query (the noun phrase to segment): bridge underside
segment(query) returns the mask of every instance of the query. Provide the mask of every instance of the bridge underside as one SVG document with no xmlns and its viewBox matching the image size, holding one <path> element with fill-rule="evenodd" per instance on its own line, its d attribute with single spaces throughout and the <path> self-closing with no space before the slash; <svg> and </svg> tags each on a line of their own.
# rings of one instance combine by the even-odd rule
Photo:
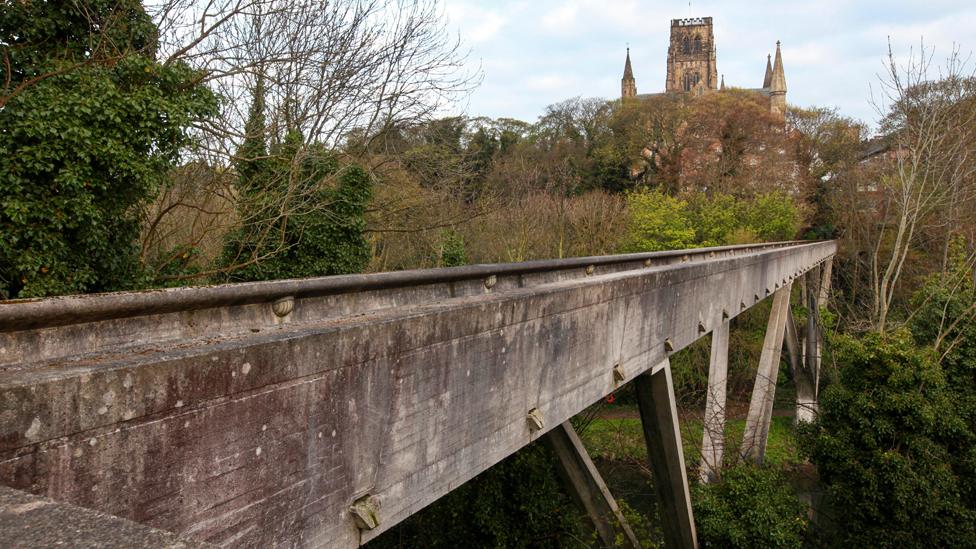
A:
<svg viewBox="0 0 976 549">
<path fill-rule="evenodd" d="M 669 354 L 728 324 L 728 320 L 828 260 L 836 252 L 833 242 L 724 248 L 546 262 L 51 299 L 0 304 L 0 484 L 127 519 L 196 540 L 231 546 L 358 547 L 544 434 L 630 380 L 665 370 Z"/>
</svg>

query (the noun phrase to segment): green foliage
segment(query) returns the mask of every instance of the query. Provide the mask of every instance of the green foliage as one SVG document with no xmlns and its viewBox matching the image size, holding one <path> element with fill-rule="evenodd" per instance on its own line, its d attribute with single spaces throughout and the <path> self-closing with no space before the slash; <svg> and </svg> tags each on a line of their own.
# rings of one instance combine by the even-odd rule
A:
<svg viewBox="0 0 976 549">
<path fill-rule="evenodd" d="M 829 386 L 822 394 L 818 421 L 805 429 L 800 444 L 816 467 L 836 509 L 834 543 L 846 546 L 900 547 L 923 546 L 976 546 L 976 512 L 963 487 L 971 485 L 974 434 L 958 407 L 941 367 L 929 351 L 916 348 L 911 334 L 903 331 L 887 335 L 866 334 L 859 341 L 849 337 L 836 337 L 832 343 L 840 368 L 840 382 Z"/>
<path fill-rule="evenodd" d="M 686 199 L 676 198 L 661 192 L 644 190 L 627 194 L 629 217 L 627 251 L 649 251 L 723 245 L 755 240 L 764 241 L 788 240 L 794 237 L 800 225 L 800 213 L 792 198 L 783 193 L 771 193 L 759 195 L 752 199 L 741 199 L 721 194 L 689 193 Z"/>
<path fill-rule="evenodd" d="M 259 75 L 254 89 L 245 139 L 236 155 L 238 210 L 242 225 L 227 238 L 222 261 L 231 281 L 246 281 L 323 276 L 361 272 L 369 261 L 370 249 L 364 235 L 366 209 L 372 195 L 372 180 L 361 168 L 354 166 L 340 167 L 334 155 L 321 144 L 305 145 L 299 131 L 289 131 L 282 142 L 268 147 L 265 128 L 264 78 Z"/>
<path fill-rule="evenodd" d="M 9 78 L 13 86 L 35 77 L 43 75 L 53 68 L 65 69 L 75 64 L 108 61 L 131 53 L 150 54 L 156 43 L 156 27 L 139 2 L 134 0 L 88 0 L 82 5 L 76 2 L 55 2 L 35 0 L 25 0 L 16 2 L 5 2 L 0 13 L 0 43 L 11 46 L 5 49 L 6 58 L 2 70 L 3 81 Z"/>
<path fill-rule="evenodd" d="M 695 229 L 691 226 L 686 212 L 687 202 L 657 191 L 629 192 L 627 199 L 629 213 L 627 250 L 632 251 L 654 251 L 678 249 L 693 247 L 695 243 Z"/>
<path fill-rule="evenodd" d="M 372 549 L 394 548 L 416 548 L 431 549 L 465 547 L 476 548 L 562 548 L 582 545 L 581 513 L 563 490 L 556 473 L 554 458 L 546 448 L 536 444 L 527 447 L 456 489 L 367 545 Z"/>
<path fill-rule="evenodd" d="M 755 233 L 761 241 L 780 241 L 793 239 L 798 231 L 800 223 L 800 216 L 793 198 L 782 192 L 774 192 L 757 196 L 754 200 L 748 201 L 740 204 L 741 212 L 741 224 Z"/>
<path fill-rule="evenodd" d="M 970 433 L 976 433 L 976 282 L 972 277 L 971 266 L 966 260 L 964 243 L 960 240 L 955 244 L 950 268 L 945 274 L 932 275 L 912 299 L 913 315 L 910 325 L 916 341 L 919 345 L 934 347 L 940 358 L 958 418 L 966 424 Z M 976 437 L 972 437 L 963 443 L 950 448 L 953 471 L 957 472 L 962 499 L 969 508 L 976 508 Z"/>
<path fill-rule="evenodd" d="M 592 457 L 612 461 L 626 461 L 643 462 L 646 458 L 646 449 L 640 420 L 636 417 L 621 417 L 619 418 L 594 418 L 585 428 L 580 430 L 580 436 Z M 768 439 L 765 463 L 778 466 L 800 463 L 793 425 L 793 417 L 778 416 L 772 418 Z M 703 426 L 700 420 L 690 418 L 681 420 L 681 434 L 686 463 L 699 463 Z M 726 448 L 737 448 L 742 439 L 745 427 L 745 419 L 731 419 L 726 421 Z M 730 460 L 736 459 L 734 453 L 730 449 L 726 454 L 726 458 Z M 633 406 L 621 407 L 614 405 L 608 410 L 632 408 L 637 413 Z"/>
<path fill-rule="evenodd" d="M 238 184 L 243 193 L 259 192 L 261 183 L 260 178 L 267 176 L 268 164 L 267 152 L 265 101 L 265 78 L 263 74 L 258 74 L 252 94 L 253 98 L 248 119 L 245 125 L 245 138 L 235 156 L 235 164 L 239 179 Z"/>
<path fill-rule="evenodd" d="M 688 215 L 691 219 L 696 232 L 695 239 L 701 246 L 718 246 L 728 243 L 729 236 L 742 225 L 739 214 L 740 207 L 735 198 L 729 195 L 714 195 L 710 197 L 704 193 L 696 193 L 689 200 Z"/>
<path fill-rule="evenodd" d="M 976 305 L 976 283 L 972 276 L 972 265 L 965 261 L 966 255 L 963 241 L 959 240 L 952 255 L 952 267 L 945 272 L 931 276 L 912 298 L 911 331 L 918 343 L 924 345 L 938 345 L 940 354 L 945 354 L 941 361 L 949 382 L 955 391 L 968 389 L 976 395 Z"/>
<path fill-rule="evenodd" d="M 437 264 L 444 267 L 451 267 L 462 266 L 468 264 L 468 260 L 464 240 L 461 234 L 454 230 L 445 230 L 442 235 L 439 258 Z"/>
<path fill-rule="evenodd" d="M 238 202 L 247 209 L 241 217 L 252 220 L 228 238 L 224 259 L 225 263 L 247 262 L 248 258 L 257 258 L 254 262 L 230 271 L 229 278 L 236 281 L 261 280 L 323 276 L 361 272 L 369 260 L 370 248 L 364 236 L 366 208 L 370 199 L 372 186 L 370 178 L 361 168 L 353 166 L 340 168 L 332 155 L 321 146 L 301 146 L 299 137 L 293 136 L 282 147 L 272 151 L 263 171 L 257 174 L 255 178 L 269 183 L 240 188 L 246 197 Z M 277 209 L 289 210 L 288 216 L 275 216 Z M 334 187 L 326 183 L 334 179 L 338 181 Z M 294 203 L 289 202 L 288 196 L 295 196 Z"/>
<path fill-rule="evenodd" d="M 181 63 L 163 65 L 152 59 L 156 29 L 138 1 L 88 1 L 84 14 L 75 2 L 8 2 L 0 12 L 0 44 L 10 44 L 11 67 L 2 75 L 11 77 L 11 88 L 25 84 L 0 110 L 0 216 L 0 297 L 13 298 L 124 289 L 144 282 L 139 252 L 140 207 L 154 197 L 183 148 L 191 144 L 187 129 L 192 121 L 215 111 L 214 95 L 196 83 L 198 75 Z"/>
<path fill-rule="evenodd" d="M 635 536 L 643 549 L 654 549 L 660 546 L 657 540 L 660 536 L 646 516 L 641 513 L 632 507 L 623 498 L 615 499 L 620 510 Z M 622 532 L 618 532 L 614 540 L 615 544 L 614 547 L 627 548 L 631 548 L 631 545 Z M 594 531 L 594 543 L 597 543 L 597 535 Z"/>
<path fill-rule="evenodd" d="M 721 480 L 713 484 L 700 484 L 693 487 L 692 501 L 694 509 L 698 539 L 700 547 L 735 548 L 802 548 L 807 524 L 804 507 L 793 492 L 783 474 L 778 469 L 741 465 L 724 471 Z"/>
</svg>

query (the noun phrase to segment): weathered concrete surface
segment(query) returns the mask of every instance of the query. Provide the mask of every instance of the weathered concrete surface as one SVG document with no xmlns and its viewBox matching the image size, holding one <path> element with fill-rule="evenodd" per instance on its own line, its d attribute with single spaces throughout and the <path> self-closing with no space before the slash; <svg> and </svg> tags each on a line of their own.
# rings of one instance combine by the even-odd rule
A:
<svg viewBox="0 0 976 549">
<path fill-rule="evenodd" d="M 659 369 L 641 374 L 635 381 L 635 387 L 650 467 L 653 473 L 655 490 L 657 494 L 666 546 L 687 549 L 696 549 L 698 545 L 691 503 L 671 373 L 669 361 L 665 358 Z"/>
<path fill-rule="evenodd" d="M 718 477 L 718 473 L 721 469 L 724 456 L 728 355 L 730 321 L 726 319 L 716 325 L 712 333 L 707 395 L 703 423 L 703 439 L 699 475 L 702 482 L 714 482 Z"/>
<path fill-rule="evenodd" d="M 818 410 L 818 396 L 821 343 L 820 327 L 819 300 L 822 285 L 821 280 L 821 266 L 817 266 L 806 273 L 804 277 L 806 284 L 806 305 L 808 313 L 805 338 L 803 343 L 804 355 L 802 375 L 797 378 L 796 417 L 797 422 L 812 422 L 816 417 Z"/>
<path fill-rule="evenodd" d="M 591 519 L 598 534 L 605 547 L 616 547 L 619 534 L 622 546 L 640 549 L 641 545 L 588 454 L 571 423 L 568 421 L 546 433 L 545 441 L 557 458 L 557 466 L 560 476 L 579 506 L 585 510 Z"/>
<path fill-rule="evenodd" d="M 775 291 L 753 390 L 747 415 L 742 445 L 742 455 L 759 463 L 763 461 L 768 439 L 768 432 L 771 420 L 776 386 L 787 323 L 791 313 L 790 308 L 792 281 L 786 281 L 782 287 Z"/>
<path fill-rule="evenodd" d="M 115 549 L 202 549 L 214 546 L 209 544 L 180 538 L 176 535 L 92 510 L 58 502 L 6 487 L 0 485 L 0 546 L 9 548 L 56 547 Z"/>
<path fill-rule="evenodd" d="M 575 260 L 558 267 L 479 266 L 452 278 L 439 271 L 398 275 L 353 277 L 340 284 L 327 279 L 52 300 L 0 305 L 0 483 L 217 544 L 236 547 L 299 546 L 353 547 L 375 536 L 563 422 L 625 381 L 660 365 L 666 357 L 665 340 L 679 350 L 712 328 L 725 310 L 733 316 L 834 253 L 834 243 L 825 243 Z M 378 528 L 360 533 L 348 509 L 367 494 L 379 503 Z M 293 295 L 294 311 L 276 318 L 270 301 Z M 532 430 L 525 416 L 534 407 L 543 415 L 545 430 Z M 625 379 L 614 380 L 615 364 Z"/>
</svg>

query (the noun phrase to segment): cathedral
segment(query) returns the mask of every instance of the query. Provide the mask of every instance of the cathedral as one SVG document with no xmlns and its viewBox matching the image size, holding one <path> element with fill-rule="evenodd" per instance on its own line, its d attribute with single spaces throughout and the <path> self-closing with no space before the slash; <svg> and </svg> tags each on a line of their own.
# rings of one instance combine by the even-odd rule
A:
<svg viewBox="0 0 976 549">
<path fill-rule="evenodd" d="M 668 54 L 665 93 L 689 93 L 697 96 L 725 89 L 724 75 L 719 82 L 716 61 L 717 56 L 711 16 L 703 18 L 677 19 L 671 20 L 671 30 Z M 768 98 L 771 112 L 784 117 L 786 112 L 786 83 L 779 41 L 776 43 L 775 61 L 768 55 L 762 88 L 749 89 Z M 655 94 L 638 95 L 628 47 L 621 87 L 622 98 L 644 97 Z"/>
</svg>

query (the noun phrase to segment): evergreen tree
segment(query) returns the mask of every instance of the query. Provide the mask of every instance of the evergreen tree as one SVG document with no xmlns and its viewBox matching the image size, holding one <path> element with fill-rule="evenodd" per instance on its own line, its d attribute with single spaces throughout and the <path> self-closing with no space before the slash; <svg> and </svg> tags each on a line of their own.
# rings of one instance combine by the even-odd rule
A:
<svg viewBox="0 0 976 549">
<path fill-rule="evenodd" d="M 139 1 L 95 0 L 83 3 L 27 0 L 5 3 L 0 12 L 0 42 L 10 62 L 0 69 L 0 81 L 8 81 L 0 114 L 0 230 L 0 297 L 13 298 L 123 289 L 146 283 L 139 249 L 141 207 L 155 196 L 185 147 L 193 143 L 187 131 L 192 121 L 215 112 L 215 96 L 198 83 L 198 74 L 181 63 L 159 64 L 154 57 L 157 30 Z"/>
<path fill-rule="evenodd" d="M 260 183 L 258 180 L 266 169 L 267 150 L 266 129 L 265 77 L 263 72 L 259 72 L 256 78 L 248 119 L 245 125 L 245 137 L 235 156 L 239 191 L 248 192 L 256 190 Z"/>
</svg>

